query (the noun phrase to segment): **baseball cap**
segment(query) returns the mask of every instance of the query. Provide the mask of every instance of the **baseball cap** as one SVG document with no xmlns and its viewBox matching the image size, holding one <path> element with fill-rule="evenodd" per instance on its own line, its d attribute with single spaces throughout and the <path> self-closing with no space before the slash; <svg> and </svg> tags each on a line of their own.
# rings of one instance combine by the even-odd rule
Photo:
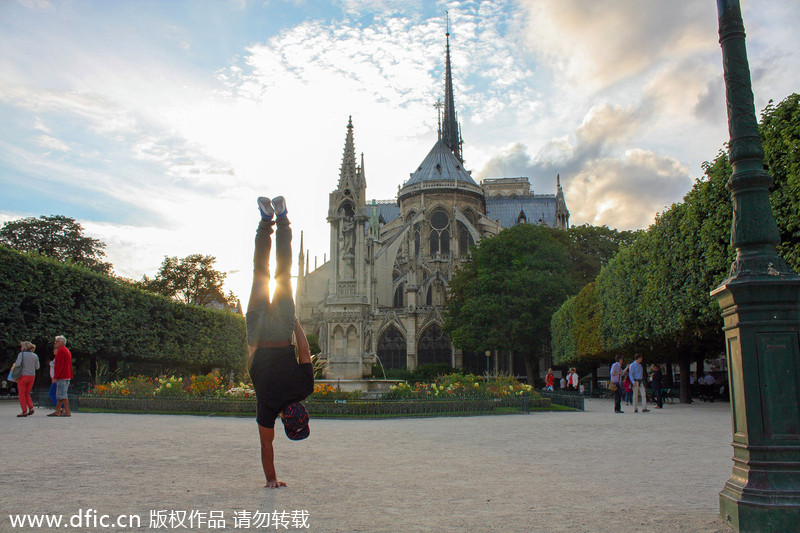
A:
<svg viewBox="0 0 800 533">
<path fill-rule="evenodd" d="M 281 419 L 284 425 L 285 433 L 290 440 L 302 440 L 308 437 L 310 433 L 309 424 L 309 417 L 306 408 L 299 402 L 292 402 L 285 407 L 283 411 L 283 415 Z"/>
</svg>

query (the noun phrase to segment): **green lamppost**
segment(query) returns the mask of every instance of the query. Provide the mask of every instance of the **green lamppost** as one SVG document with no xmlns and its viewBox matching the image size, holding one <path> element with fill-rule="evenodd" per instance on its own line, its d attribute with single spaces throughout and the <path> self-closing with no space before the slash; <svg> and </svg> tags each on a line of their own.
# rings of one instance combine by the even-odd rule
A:
<svg viewBox="0 0 800 533">
<path fill-rule="evenodd" d="M 722 308 L 728 362 L 733 434 L 733 472 L 720 494 L 720 514 L 739 532 L 777 532 L 798 531 L 800 522 L 800 278 L 776 253 L 780 238 L 769 202 L 769 188 L 773 181 L 763 168 L 763 150 L 758 132 L 739 0 L 717 0 L 720 41 L 723 59 L 730 136 L 729 157 L 734 171 L 727 185 L 732 194 L 733 214 L 731 242 L 737 253 L 728 278 L 713 293 Z"/>
</svg>

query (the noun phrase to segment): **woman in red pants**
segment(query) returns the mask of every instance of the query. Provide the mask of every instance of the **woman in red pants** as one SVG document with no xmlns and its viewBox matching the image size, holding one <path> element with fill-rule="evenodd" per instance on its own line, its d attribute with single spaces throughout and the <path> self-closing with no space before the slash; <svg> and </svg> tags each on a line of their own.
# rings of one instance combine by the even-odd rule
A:
<svg viewBox="0 0 800 533">
<path fill-rule="evenodd" d="M 15 363 L 15 367 L 22 367 L 22 374 L 17 383 L 20 404 L 23 412 L 16 417 L 23 417 L 29 416 L 34 413 L 33 404 L 30 394 L 34 383 L 36 371 L 40 368 L 40 364 L 38 356 L 34 352 L 36 346 L 26 340 L 20 343 L 21 350 Z"/>
</svg>

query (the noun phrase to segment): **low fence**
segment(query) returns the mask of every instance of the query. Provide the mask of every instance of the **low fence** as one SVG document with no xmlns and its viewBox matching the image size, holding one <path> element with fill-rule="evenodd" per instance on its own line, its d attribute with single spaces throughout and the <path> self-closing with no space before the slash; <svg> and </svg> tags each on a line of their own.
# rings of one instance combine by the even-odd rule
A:
<svg viewBox="0 0 800 533">
<path fill-rule="evenodd" d="M 311 415 L 323 418 L 343 418 L 352 417 L 365 418 L 447 416 L 466 416 L 470 415 L 528 413 L 533 409 L 548 409 L 551 405 L 551 399 L 523 395 L 503 398 L 396 399 L 392 400 L 349 399 L 345 400 L 325 399 L 312 399 L 303 402 Z M 146 398 L 100 397 L 88 395 L 81 395 L 69 398 L 71 410 L 133 413 L 193 414 L 214 415 L 253 416 L 256 411 L 256 398 L 228 399 L 177 398 Z M 47 394 L 43 392 L 35 400 L 39 406 L 50 406 Z"/>
<path fill-rule="evenodd" d="M 537 390 L 537 393 L 541 395 L 541 397 L 549 399 L 554 405 L 559 405 L 572 408 L 577 410 L 584 411 L 585 407 L 585 396 L 579 392 L 567 392 L 545 391 Z"/>
</svg>

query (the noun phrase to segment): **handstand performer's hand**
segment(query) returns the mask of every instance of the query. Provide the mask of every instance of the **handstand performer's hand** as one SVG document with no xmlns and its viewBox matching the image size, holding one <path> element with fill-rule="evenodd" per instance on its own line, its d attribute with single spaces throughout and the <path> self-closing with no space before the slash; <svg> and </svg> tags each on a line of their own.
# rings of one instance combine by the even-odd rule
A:
<svg viewBox="0 0 800 533">
<path fill-rule="evenodd" d="M 265 488 L 278 488 L 285 487 L 287 486 L 285 482 L 280 481 L 276 480 L 270 480 L 266 482 Z"/>
</svg>

